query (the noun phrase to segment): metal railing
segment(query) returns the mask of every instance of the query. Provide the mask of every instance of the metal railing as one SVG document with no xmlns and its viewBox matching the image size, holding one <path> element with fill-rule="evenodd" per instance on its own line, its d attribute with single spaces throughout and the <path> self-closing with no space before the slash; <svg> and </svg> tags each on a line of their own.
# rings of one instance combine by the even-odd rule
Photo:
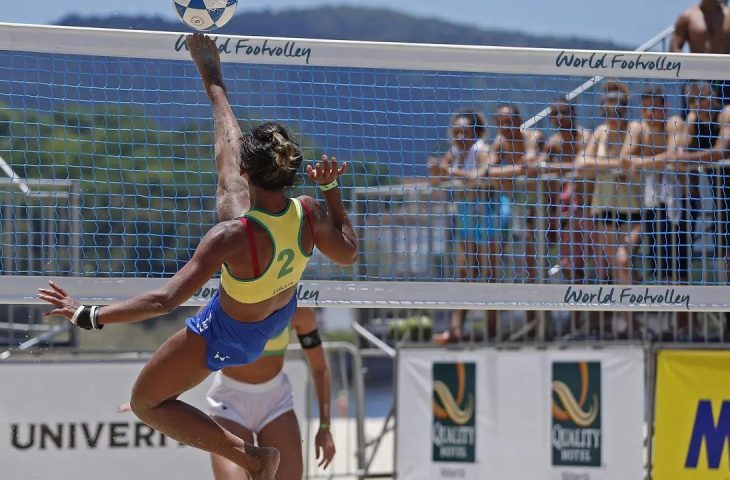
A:
<svg viewBox="0 0 730 480">
<path fill-rule="evenodd" d="M 370 453 L 365 461 L 363 471 L 363 478 L 395 478 L 395 471 L 389 472 L 371 473 L 375 459 L 386 437 L 394 434 L 395 426 L 396 412 L 395 385 L 394 387 L 390 407 L 379 431 L 373 438 L 366 441 L 365 444 L 370 449 Z M 369 356 L 384 356 L 394 361 L 396 356 L 396 350 L 354 320 L 351 325 L 356 334 L 362 339 L 375 347 L 375 352 Z M 393 468 L 395 465 L 395 449 L 393 449 Z M 394 378 L 396 378 L 395 371 Z"/>
<path fill-rule="evenodd" d="M 69 271 L 77 275 L 81 269 L 81 229 L 79 185 L 78 181 L 44 180 L 40 179 L 24 180 L 7 172 L 8 165 L 0 158 L 0 167 L 10 176 L 0 178 L 0 275 L 11 275 L 21 271 L 34 271 L 49 275 Z M 50 324 L 42 317 L 45 307 L 34 305 L 1 305 L 0 310 L 0 345 L 25 348 L 48 343 L 76 344 L 76 332 L 66 324 Z"/>
</svg>

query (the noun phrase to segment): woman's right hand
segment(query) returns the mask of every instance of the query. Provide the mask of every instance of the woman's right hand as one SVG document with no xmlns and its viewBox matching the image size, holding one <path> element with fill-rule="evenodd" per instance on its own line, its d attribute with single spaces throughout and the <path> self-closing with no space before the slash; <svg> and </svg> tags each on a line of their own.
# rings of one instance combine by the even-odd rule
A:
<svg viewBox="0 0 730 480">
<path fill-rule="evenodd" d="M 219 86 L 225 90 L 222 77 L 219 49 L 215 42 L 207 35 L 196 33 L 187 36 L 186 41 L 190 54 L 201 76 L 207 94 L 210 95 L 212 87 Z"/>
<path fill-rule="evenodd" d="M 315 166 L 309 165 L 307 167 L 307 174 L 310 179 L 319 185 L 326 185 L 333 182 L 347 171 L 347 164 L 345 161 L 339 166 L 336 157 L 332 157 L 331 162 L 327 155 L 322 155 L 322 162 L 318 162 Z"/>
</svg>

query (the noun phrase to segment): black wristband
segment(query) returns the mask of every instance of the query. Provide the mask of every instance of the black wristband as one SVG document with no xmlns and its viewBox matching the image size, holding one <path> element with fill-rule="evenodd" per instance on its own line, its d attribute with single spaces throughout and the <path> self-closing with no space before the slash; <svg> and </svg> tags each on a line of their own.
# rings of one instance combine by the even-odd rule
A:
<svg viewBox="0 0 730 480">
<path fill-rule="evenodd" d="M 99 306 L 83 306 L 78 309 L 76 313 L 70 321 L 73 325 L 86 330 L 99 329 L 103 328 L 103 325 L 98 325 L 97 320 Z"/>
<path fill-rule="evenodd" d="M 298 335 L 299 342 L 304 350 L 314 348 L 321 345 L 322 341 L 319 334 L 318 329 L 313 330 L 313 331 L 303 335 Z"/>
</svg>

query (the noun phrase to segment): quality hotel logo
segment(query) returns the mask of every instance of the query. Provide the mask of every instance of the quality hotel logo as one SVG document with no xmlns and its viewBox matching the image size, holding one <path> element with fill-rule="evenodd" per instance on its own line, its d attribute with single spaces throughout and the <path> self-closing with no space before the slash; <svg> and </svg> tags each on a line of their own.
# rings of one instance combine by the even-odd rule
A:
<svg viewBox="0 0 730 480">
<path fill-rule="evenodd" d="M 473 463 L 475 459 L 475 449 L 476 433 L 475 420 L 476 388 L 475 363 L 434 363 L 432 368 L 433 390 L 432 456 L 434 462 L 462 462 Z"/>
<path fill-rule="evenodd" d="M 601 447 L 602 439 L 601 416 L 601 362 L 553 362 L 552 367 L 552 427 L 551 431 L 552 461 L 553 466 L 601 467 Z"/>
</svg>

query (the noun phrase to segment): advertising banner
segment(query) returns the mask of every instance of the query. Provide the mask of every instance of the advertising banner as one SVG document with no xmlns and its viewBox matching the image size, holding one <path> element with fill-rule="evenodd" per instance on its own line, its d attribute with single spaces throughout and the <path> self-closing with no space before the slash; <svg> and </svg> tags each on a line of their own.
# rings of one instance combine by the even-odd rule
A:
<svg viewBox="0 0 730 480">
<path fill-rule="evenodd" d="M 553 398 L 551 409 L 551 435 L 552 465 L 558 467 L 601 467 L 602 445 L 601 412 L 602 402 L 601 373 L 601 362 L 594 361 L 590 362 L 552 362 L 551 375 Z"/>
<path fill-rule="evenodd" d="M 212 477 L 209 457 L 205 452 L 179 444 L 140 422 L 132 412 L 117 412 L 118 407 L 129 401 L 132 386 L 143 365 L 143 360 L 106 362 L 3 362 L 0 366 L 0 476 L 3 480 L 127 480 L 131 478 L 168 478 L 197 480 Z M 305 409 L 308 370 L 304 361 L 292 359 L 285 366 L 294 390 L 295 407 L 301 423 Z M 213 378 L 209 379 L 193 390 L 182 395 L 182 399 L 206 412 L 205 395 Z"/>
<path fill-rule="evenodd" d="M 725 480 L 730 478 L 730 381 L 730 351 L 664 350 L 657 354 L 657 368 L 656 401 L 654 425 L 653 478 L 657 480 Z"/>
<path fill-rule="evenodd" d="M 397 393 L 396 467 L 400 480 L 453 478 L 478 479 L 612 480 L 618 478 L 642 478 L 644 469 L 644 351 L 638 347 L 617 347 L 603 350 L 587 349 L 538 350 L 524 349 L 509 351 L 489 349 L 460 350 L 412 348 L 399 350 Z"/>
<path fill-rule="evenodd" d="M 481 471 L 479 453 L 489 448 L 484 443 L 486 438 L 480 437 L 479 427 L 492 421 L 493 414 L 486 382 L 477 380 L 486 375 L 487 358 L 493 356 L 495 352 L 459 351 L 442 351 L 437 355 L 433 350 L 410 349 L 399 351 L 398 368 L 396 466 L 399 479 L 434 480 L 444 478 L 480 478 Z"/>
</svg>

